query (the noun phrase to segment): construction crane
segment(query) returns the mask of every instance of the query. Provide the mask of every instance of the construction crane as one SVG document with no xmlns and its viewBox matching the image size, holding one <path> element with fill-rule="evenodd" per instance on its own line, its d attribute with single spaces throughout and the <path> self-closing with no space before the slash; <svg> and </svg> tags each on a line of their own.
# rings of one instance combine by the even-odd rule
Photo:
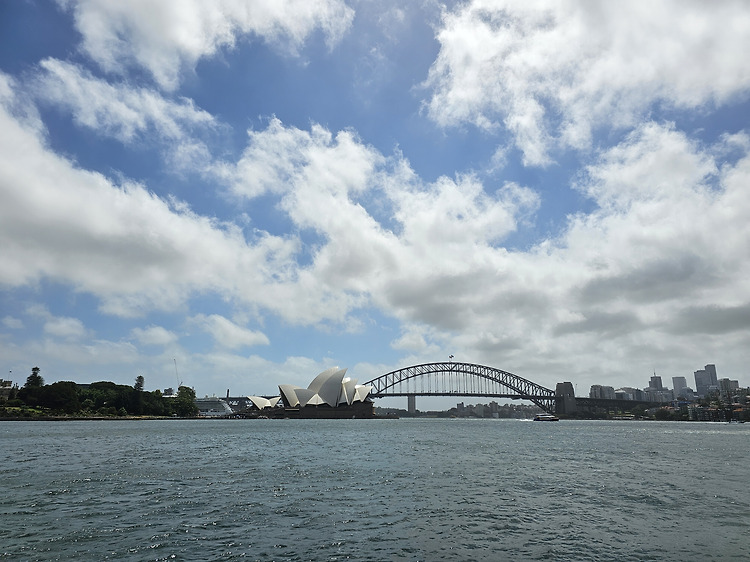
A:
<svg viewBox="0 0 750 562">
<path fill-rule="evenodd" d="M 181 386 L 182 386 L 182 382 L 180 379 L 177 368 L 176 358 L 173 358 L 175 370 L 175 372 L 178 384 L 178 391 Z"/>
</svg>

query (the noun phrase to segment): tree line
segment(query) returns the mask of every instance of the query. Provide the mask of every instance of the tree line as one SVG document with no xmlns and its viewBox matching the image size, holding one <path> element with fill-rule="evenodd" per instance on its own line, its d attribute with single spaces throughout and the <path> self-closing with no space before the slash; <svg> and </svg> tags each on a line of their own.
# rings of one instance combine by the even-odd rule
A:
<svg viewBox="0 0 750 562">
<path fill-rule="evenodd" d="M 60 381 L 48 385 L 44 383 L 39 367 L 34 367 L 22 388 L 12 388 L 4 403 L 0 397 L 0 416 L 11 417 L 32 417 L 48 415 L 77 415 L 89 417 L 100 416 L 166 416 L 189 417 L 197 415 L 198 409 L 195 403 L 195 393 L 193 389 L 180 385 L 176 396 L 164 397 L 160 390 L 144 391 L 144 376 L 137 376 L 134 386 L 122 385 L 106 381 L 80 385 L 70 381 Z"/>
</svg>

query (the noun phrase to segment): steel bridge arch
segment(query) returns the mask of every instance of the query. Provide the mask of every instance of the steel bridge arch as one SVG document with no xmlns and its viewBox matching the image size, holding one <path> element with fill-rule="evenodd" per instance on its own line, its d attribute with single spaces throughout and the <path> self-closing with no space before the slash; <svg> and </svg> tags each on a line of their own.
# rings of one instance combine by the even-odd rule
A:
<svg viewBox="0 0 750 562">
<path fill-rule="evenodd" d="M 469 363 L 453 362 L 433 362 L 402 368 L 377 377 L 363 384 L 373 387 L 369 395 L 375 398 L 394 396 L 481 396 L 520 399 L 529 400 L 547 412 L 554 413 L 556 404 L 554 391 L 512 373 L 491 367 Z M 418 378 L 423 382 L 418 390 L 416 383 Z M 425 391 L 425 381 L 428 387 Z"/>
</svg>

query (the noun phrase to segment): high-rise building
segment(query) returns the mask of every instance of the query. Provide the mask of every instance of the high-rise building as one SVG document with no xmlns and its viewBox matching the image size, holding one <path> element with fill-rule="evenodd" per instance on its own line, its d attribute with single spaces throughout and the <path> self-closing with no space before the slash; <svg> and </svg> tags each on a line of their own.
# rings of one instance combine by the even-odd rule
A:
<svg viewBox="0 0 750 562">
<path fill-rule="evenodd" d="M 675 399 L 679 398 L 681 396 L 685 396 L 685 391 L 687 388 L 687 384 L 685 376 L 679 376 L 677 377 L 672 377 L 673 391 Z"/>
<path fill-rule="evenodd" d="M 723 378 L 718 381 L 718 385 L 721 393 L 723 396 L 728 397 L 732 395 L 735 391 L 739 389 L 739 381 L 735 380 L 731 380 L 727 378 Z"/>
<path fill-rule="evenodd" d="M 654 389 L 659 391 L 663 390 L 663 385 L 662 381 L 661 376 L 657 376 L 654 374 L 655 375 L 650 378 L 649 388 Z"/>
<path fill-rule="evenodd" d="M 615 399 L 615 392 L 614 388 L 610 386 L 596 385 L 591 385 L 590 390 L 589 397 L 593 399 Z"/>
<path fill-rule="evenodd" d="M 705 372 L 710 376 L 710 382 L 709 386 L 718 386 L 718 382 L 716 368 L 714 364 L 709 364 L 704 367 Z"/>
<path fill-rule="evenodd" d="M 711 385 L 711 375 L 705 370 L 696 370 L 694 374 L 697 395 L 701 397 L 705 397 L 708 393 Z"/>
</svg>

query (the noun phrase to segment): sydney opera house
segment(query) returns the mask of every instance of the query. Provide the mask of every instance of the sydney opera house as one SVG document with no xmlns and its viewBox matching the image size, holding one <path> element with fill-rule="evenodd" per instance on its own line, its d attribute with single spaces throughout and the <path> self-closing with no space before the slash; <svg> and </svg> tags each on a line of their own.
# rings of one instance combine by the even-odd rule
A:
<svg viewBox="0 0 750 562">
<path fill-rule="evenodd" d="M 358 380 L 346 376 L 347 369 L 333 367 L 318 374 L 306 388 L 285 384 L 279 385 L 280 396 L 270 399 L 254 396 L 250 398 L 257 409 L 266 412 L 273 413 L 275 417 L 281 414 L 281 409 L 276 407 L 280 400 L 283 405 L 283 416 L 288 417 L 317 418 L 369 418 L 374 417 L 372 401 L 368 399 L 372 387 L 358 384 Z"/>
</svg>

